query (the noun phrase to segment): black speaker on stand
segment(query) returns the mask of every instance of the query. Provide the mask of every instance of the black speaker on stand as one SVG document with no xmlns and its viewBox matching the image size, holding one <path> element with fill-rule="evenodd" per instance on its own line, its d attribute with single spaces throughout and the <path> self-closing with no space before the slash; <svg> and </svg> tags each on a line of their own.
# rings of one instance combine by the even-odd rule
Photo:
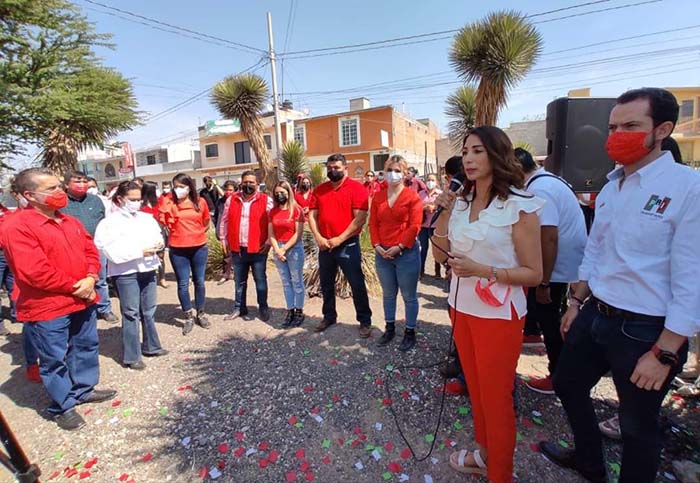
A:
<svg viewBox="0 0 700 483">
<path fill-rule="evenodd" d="M 566 97 L 554 100 L 547 105 L 546 127 L 547 147 L 547 169 L 568 181 L 576 192 L 599 192 L 607 181 L 606 175 L 614 168 L 614 163 L 608 156 L 605 150 L 605 144 L 608 133 L 609 114 L 616 102 L 614 98 L 570 98 Z"/>
</svg>

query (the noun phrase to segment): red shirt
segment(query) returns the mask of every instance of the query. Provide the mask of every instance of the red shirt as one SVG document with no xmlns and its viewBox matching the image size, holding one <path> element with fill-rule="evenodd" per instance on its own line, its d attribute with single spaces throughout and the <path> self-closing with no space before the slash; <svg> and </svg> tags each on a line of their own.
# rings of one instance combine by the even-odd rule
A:
<svg viewBox="0 0 700 483">
<path fill-rule="evenodd" d="M 367 191 L 369 198 L 373 197 L 376 193 L 382 190 L 382 186 L 379 182 L 372 180 L 374 181 L 365 182 L 363 185 Z"/>
<path fill-rule="evenodd" d="M 295 200 L 297 204 L 302 210 L 307 209 L 304 215 L 304 221 L 308 221 L 308 209 L 310 205 L 313 195 L 313 191 L 308 191 L 306 199 L 304 196 L 304 192 L 300 191 L 296 191 L 294 197 L 295 195 Z"/>
<path fill-rule="evenodd" d="M 309 210 L 318 210 L 318 230 L 323 238 L 331 238 L 336 237 L 343 233 L 352 222 L 354 218 L 353 210 L 368 211 L 368 196 L 363 184 L 347 177 L 338 188 L 334 188 L 332 183 L 328 181 L 321 184 L 314 190 Z M 360 230 L 354 235 L 359 234 Z"/>
<path fill-rule="evenodd" d="M 391 208 L 388 203 L 388 190 L 382 190 L 374 196 L 371 206 L 369 227 L 372 246 L 379 244 L 387 248 L 401 243 L 405 248 L 412 248 L 421 228 L 423 213 L 422 201 L 414 191 L 405 187 L 398 196 Z"/>
<path fill-rule="evenodd" d="M 57 220 L 50 219 L 34 209 L 29 208 L 11 216 L 4 223 L 0 242 L 4 247 L 5 254 L 15 278 L 13 297 L 16 302 L 17 320 L 22 321 L 47 321 L 82 310 L 96 302 L 96 300 L 88 301 L 72 296 L 75 283 L 90 274 L 98 274 L 100 267 L 99 254 L 89 234 L 77 219 L 59 212 Z"/>
<path fill-rule="evenodd" d="M 290 220 L 289 209 L 282 209 L 278 207 L 271 208 L 269 215 L 270 223 L 272 224 L 273 236 L 279 242 L 287 242 L 296 232 L 296 224 L 304 222 L 304 217 L 301 208 L 296 207 L 293 215 Z"/>
<path fill-rule="evenodd" d="M 151 207 L 153 206 L 143 205 L 140 211 L 151 214 L 158 222 L 158 210 L 157 206 Z"/>
<path fill-rule="evenodd" d="M 207 243 L 207 231 L 210 221 L 210 214 L 207 203 L 203 198 L 199 197 L 199 211 L 194 210 L 194 206 L 189 198 L 182 199 L 179 204 L 176 204 L 171 195 L 161 198 L 158 208 L 158 220 L 161 224 L 165 225 L 169 232 L 169 238 L 168 242 L 170 247 L 196 247 L 201 246 Z"/>
</svg>

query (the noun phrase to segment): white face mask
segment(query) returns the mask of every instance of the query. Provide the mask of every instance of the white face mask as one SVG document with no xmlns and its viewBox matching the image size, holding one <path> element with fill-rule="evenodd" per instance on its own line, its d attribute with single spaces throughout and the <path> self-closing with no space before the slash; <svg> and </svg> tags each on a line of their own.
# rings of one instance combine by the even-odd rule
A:
<svg viewBox="0 0 700 483">
<path fill-rule="evenodd" d="M 27 199 L 23 196 L 19 196 L 17 201 L 19 208 L 24 209 L 25 209 L 28 207 L 29 203 Z"/>
<path fill-rule="evenodd" d="M 430 190 L 432 190 L 436 188 L 437 184 L 435 181 L 429 180 L 426 183 L 427 188 Z"/>
<path fill-rule="evenodd" d="M 176 187 L 175 186 L 174 191 L 178 199 L 182 199 L 188 196 L 189 192 L 189 187 Z"/>
<path fill-rule="evenodd" d="M 95 195 L 99 195 L 99 190 L 95 187 L 90 187 L 89 189 L 88 187 L 87 193 L 90 194 Z"/>
<path fill-rule="evenodd" d="M 392 184 L 396 184 L 401 182 L 403 180 L 403 176 L 402 173 L 392 172 L 394 171 L 390 171 L 386 173 L 385 172 L 385 177 L 388 183 Z"/>
<path fill-rule="evenodd" d="M 128 212 L 132 214 L 133 214 L 139 211 L 141 207 L 141 201 L 135 201 L 126 199 L 124 203 L 124 209 Z"/>
<path fill-rule="evenodd" d="M 163 189 L 163 193 L 167 194 L 170 193 L 171 189 L 170 187 L 164 187 Z"/>
</svg>

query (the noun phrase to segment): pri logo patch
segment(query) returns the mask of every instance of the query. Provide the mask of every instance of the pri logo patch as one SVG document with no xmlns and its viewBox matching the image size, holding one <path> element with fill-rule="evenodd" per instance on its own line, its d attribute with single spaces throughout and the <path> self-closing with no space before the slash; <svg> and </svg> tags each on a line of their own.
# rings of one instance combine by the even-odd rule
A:
<svg viewBox="0 0 700 483">
<path fill-rule="evenodd" d="M 665 197 L 662 198 L 658 195 L 651 195 L 649 199 L 643 209 L 644 211 L 657 214 L 659 215 L 663 214 L 671 202 L 671 198 Z"/>
</svg>

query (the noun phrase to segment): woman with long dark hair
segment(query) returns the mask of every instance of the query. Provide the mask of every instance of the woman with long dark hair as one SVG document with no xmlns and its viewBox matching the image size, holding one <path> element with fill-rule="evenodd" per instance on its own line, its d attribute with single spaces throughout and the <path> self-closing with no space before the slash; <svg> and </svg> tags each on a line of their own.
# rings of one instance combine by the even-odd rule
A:
<svg viewBox="0 0 700 483">
<path fill-rule="evenodd" d="M 159 198 L 157 192 L 157 184 L 154 182 L 146 181 L 141 189 L 141 196 L 142 202 L 141 211 L 151 214 L 158 223 L 158 210 Z M 168 285 L 165 280 L 165 259 L 164 261 L 165 247 L 157 253 L 160 261 L 160 265 L 158 269 L 158 285 L 164 288 L 168 288 Z M 168 240 L 168 233 L 166 228 L 159 223 L 159 227 L 161 228 L 161 233 L 164 239 L 164 247 L 167 246 Z"/>
<path fill-rule="evenodd" d="M 311 201 L 313 186 L 312 182 L 308 175 L 302 172 L 297 178 L 296 190 L 294 196 L 296 203 L 303 212 L 305 221 L 308 221 L 309 213 L 309 208 Z"/>
<path fill-rule="evenodd" d="M 183 173 L 179 173 L 172 179 L 173 189 L 169 195 L 163 197 L 159 207 L 159 221 L 169 230 L 169 248 L 170 260 L 176 275 L 178 298 L 186 317 L 182 331 L 185 336 L 192 330 L 195 322 L 203 328 L 210 328 L 210 323 L 204 311 L 205 297 L 205 285 L 204 280 L 208 255 L 207 230 L 211 221 L 207 202 L 198 195 L 193 179 Z M 190 276 L 194 284 L 195 308 L 193 309 L 189 291 Z"/>
<path fill-rule="evenodd" d="M 459 472 L 484 475 L 493 483 L 512 482 L 513 458 L 516 439 L 515 416 L 512 393 L 521 346 L 526 306 L 525 288 L 539 285 L 542 278 L 542 265 L 538 211 L 545 202 L 523 191 L 524 175 L 514 155 L 512 144 L 504 132 L 493 126 L 482 126 L 470 131 L 463 145 L 463 162 L 467 179 L 462 194 L 445 192 L 436 199 L 436 204 L 446 209 L 437 221 L 433 237 L 433 255 L 438 262 L 447 262 L 453 271 L 449 299 L 455 341 L 466 378 L 472 404 L 476 443 L 478 448 L 472 451 L 462 450 L 450 455 L 450 466 Z"/>
</svg>

